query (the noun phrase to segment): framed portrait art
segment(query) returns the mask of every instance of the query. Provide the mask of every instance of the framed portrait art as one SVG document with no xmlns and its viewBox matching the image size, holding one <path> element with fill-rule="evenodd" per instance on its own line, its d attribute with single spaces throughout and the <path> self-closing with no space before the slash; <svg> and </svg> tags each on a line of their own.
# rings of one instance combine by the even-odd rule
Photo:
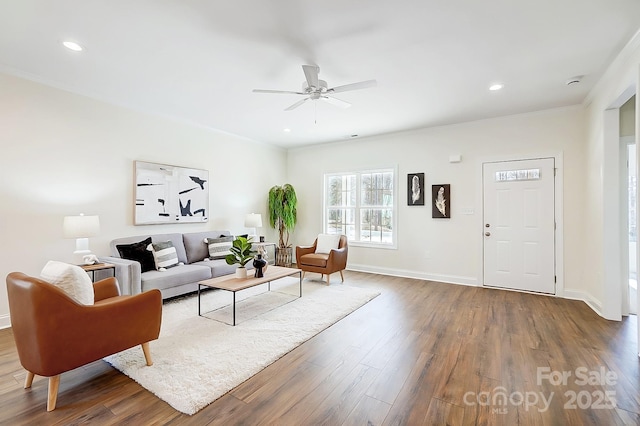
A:
<svg viewBox="0 0 640 426">
<path fill-rule="evenodd" d="M 432 201 L 432 218 L 451 218 L 450 188 L 450 184 L 442 184 L 440 185 L 432 185 L 431 197 Z"/>
<path fill-rule="evenodd" d="M 425 174 L 423 173 L 412 173 L 408 174 L 407 185 L 407 204 L 410 206 L 425 206 L 424 184 Z"/>
</svg>

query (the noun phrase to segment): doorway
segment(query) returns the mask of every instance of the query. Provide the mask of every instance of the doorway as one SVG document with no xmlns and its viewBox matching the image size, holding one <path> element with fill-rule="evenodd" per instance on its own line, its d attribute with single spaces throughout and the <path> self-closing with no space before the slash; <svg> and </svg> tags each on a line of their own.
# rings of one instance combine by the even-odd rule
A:
<svg viewBox="0 0 640 426">
<path fill-rule="evenodd" d="M 540 158 L 523 160 L 483 163 L 483 218 L 484 286 L 505 288 L 551 294 L 556 294 L 555 251 L 555 158 Z"/>
<path fill-rule="evenodd" d="M 636 204 L 637 185 L 636 166 L 636 147 L 634 138 L 622 138 L 630 141 L 625 143 L 626 147 L 627 163 L 627 205 L 628 213 L 627 217 L 628 253 L 629 264 L 628 273 L 628 282 L 629 284 L 627 301 L 629 314 L 637 314 L 637 290 L 638 286 L 637 281 L 637 241 Z"/>
</svg>

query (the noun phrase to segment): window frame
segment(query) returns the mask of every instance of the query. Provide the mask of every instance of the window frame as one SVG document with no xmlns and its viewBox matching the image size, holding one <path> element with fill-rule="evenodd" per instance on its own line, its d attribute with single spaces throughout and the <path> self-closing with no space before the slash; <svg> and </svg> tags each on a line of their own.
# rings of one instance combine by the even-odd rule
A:
<svg viewBox="0 0 640 426">
<path fill-rule="evenodd" d="M 323 174 L 323 195 L 322 204 L 323 208 L 322 217 L 322 229 L 324 233 L 328 233 L 327 221 L 328 219 L 328 210 L 332 207 L 328 205 L 328 186 L 330 177 L 337 176 L 341 176 L 356 175 L 356 203 L 354 207 L 354 219 L 355 235 L 359 240 L 348 240 L 349 246 L 365 247 L 383 249 L 397 249 L 398 231 L 398 172 L 397 165 L 392 166 L 354 169 L 348 171 L 338 172 L 327 172 Z M 392 212 L 392 217 L 391 224 L 392 228 L 391 237 L 391 243 L 376 242 L 360 240 L 360 223 L 361 211 L 372 208 L 369 206 L 362 206 L 362 197 L 361 178 L 363 174 L 380 173 L 386 173 L 393 173 L 392 182 L 392 196 L 393 200 L 390 207 Z M 342 210 L 349 207 L 341 206 Z"/>
</svg>

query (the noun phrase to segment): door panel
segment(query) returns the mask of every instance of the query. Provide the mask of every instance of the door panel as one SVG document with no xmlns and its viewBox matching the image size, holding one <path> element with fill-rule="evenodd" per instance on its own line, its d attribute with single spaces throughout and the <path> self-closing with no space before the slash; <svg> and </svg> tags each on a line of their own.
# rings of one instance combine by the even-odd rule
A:
<svg viewBox="0 0 640 426">
<path fill-rule="evenodd" d="M 554 159 L 541 159 L 505 162 L 487 163 L 483 164 L 483 176 L 484 258 L 484 285 L 555 294 L 555 280 Z"/>
</svg>

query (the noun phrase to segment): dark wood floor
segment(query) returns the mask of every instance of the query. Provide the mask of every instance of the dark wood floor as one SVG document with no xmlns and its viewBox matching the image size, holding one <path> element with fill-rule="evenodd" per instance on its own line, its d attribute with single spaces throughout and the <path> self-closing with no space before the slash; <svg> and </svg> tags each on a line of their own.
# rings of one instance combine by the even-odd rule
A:
<svg viewBox="0 0 640 426">
<path fill-rule="evenodd" d="M 25 375 L 19 364 L 10 329 L 0 331 L 0 423 L 40 425 L 99 424 L 258 425 L 468 425 L 605 425 L 640 424 L 640 378 L 635 315 L 617 323 L 603 320 L 582 302 L 504 291 L 348 272 L 344 284 L 381 289 L 382 295 L 312 339 L 193 416 L 183 415 L 101 360 L 62 375 L 57 410 L 46 413 L 47 379 L 37 378 L 29 391 L 22 388 Z M 538 368 L 547 368 L 550 373 L 570 372 L 565 385 L 538 378 Z M 605 371 L 611 384 L 599 385 L 600 374 L 590 373 L 591 383 L 581 384 L 584 373 Z M 615 397 L 615 408 L 606 408 L 610 403 L 603 396 Z M 332 285 L 341 285 L 335 277 Z"/>
</svg>

